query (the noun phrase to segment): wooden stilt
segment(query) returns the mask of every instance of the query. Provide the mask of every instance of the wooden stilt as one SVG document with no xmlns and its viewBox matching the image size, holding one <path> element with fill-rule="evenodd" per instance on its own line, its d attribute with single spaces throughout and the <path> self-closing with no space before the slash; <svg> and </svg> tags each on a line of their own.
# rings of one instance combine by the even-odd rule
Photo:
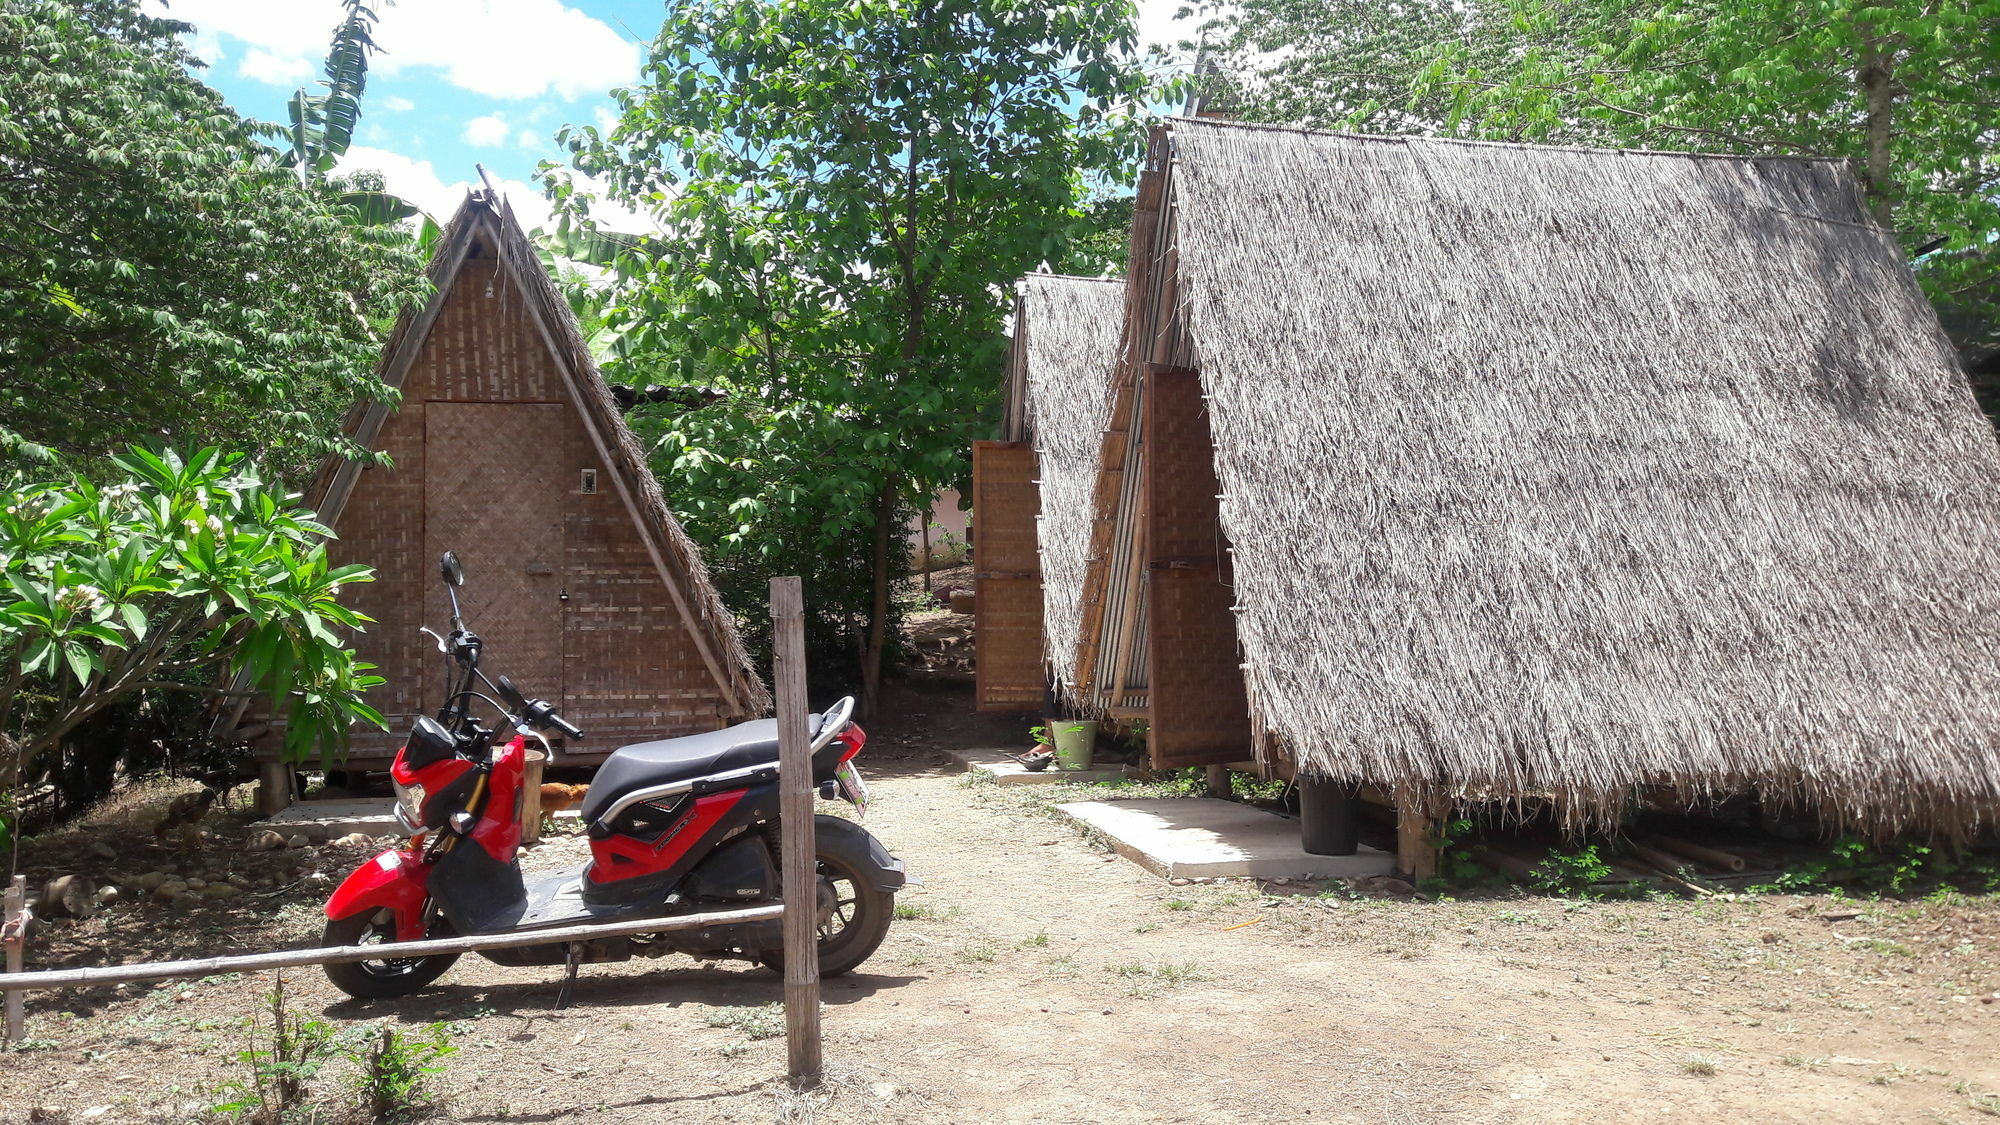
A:
<svg viewBox="0 0 2000 1125">
<path fill-rule="evenodd" d="M 546 755 L 541 749 L 529 748 L 526 753 L 520 821 L 522 843 L 538 843 L 542 836 L 542 810 L 541 791 L 546 763 Z"/>
<path fill-rule="evenodd" d="M 1412 882 L 1419 882 L 1435 877 L 1437 869 L 1437 856 L 1434 841 L 1434 810 L 1407 791 L 1398 795 L 1397 809 L 1398 871 Z"/>
<path fill-rule="evenodd" d="M 276 758 L 259 763 L 258 810 L 261 816 L 269 817 L 281 812 L 292 804 L 291 784 L 293 771 L 290 765 Z"/>
<path fill-rule="evenodd" d="M 1232 796 L 1233 788 L 1231 772 L 1225 765 L 1211 764 L 1206 767 L 1206 796 L 1227 799 Z"/>
<path fill-rule="evenodd" d="M 818 953 L 818 884 L 813 803 L 813 783 L 807 717 L 802 585 L 799 577 L 778 577 L 770 582 L 770 606 L 774 624 L 774 680 L 779 736 L 779 802 L 784 918 L 785 1001 L 789 1075 L 795 1082 L 817 1083 L 823 1070 Z"/>
</svg>

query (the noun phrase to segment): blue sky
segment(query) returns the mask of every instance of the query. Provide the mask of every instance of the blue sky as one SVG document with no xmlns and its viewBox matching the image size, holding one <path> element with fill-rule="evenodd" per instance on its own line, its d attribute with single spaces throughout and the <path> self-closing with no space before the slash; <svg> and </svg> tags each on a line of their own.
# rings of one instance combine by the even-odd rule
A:
<svg viewBox="0 0 2000 1125">
<path fill-rule="evenodd" d="M 443 219 L 453 210 L 481 162 L 503 185 L 526 226 L 534 227 L 548 210 L 531 184 L 538 161 L 563 157 L 552 137 L 564 123 L 601 123 L 615 110 L 609 91 L 636 82 L 649 43 L 665 14 L 663 0 L 400 0 L 381 4 L 377 42 L 361 123 L 343 168 L 382 171 L 390 187 Z M 246 116 L 283 122 L 291 93 L 318 80 L 328 41 L 341 13 L 340 0 L 145 0 L 148 10 L 193 24 L 192 46 L 209 65 L 204 78 Z M 1142 40 L 1157 42 L 1172 38 L 1170 22 L 1183 0 L 1140 0 Z M 617 225 L 637 228 L 643 221 L 610 219 Z"/>
</svg>

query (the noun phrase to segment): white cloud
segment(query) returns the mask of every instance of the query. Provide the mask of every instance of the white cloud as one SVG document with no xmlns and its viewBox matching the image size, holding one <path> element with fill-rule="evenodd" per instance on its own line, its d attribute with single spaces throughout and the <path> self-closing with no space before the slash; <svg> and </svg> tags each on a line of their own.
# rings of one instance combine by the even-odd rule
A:
<svg viewBox="0 0 2000 1125">
<path fill-rule="evenodd" d="M 400 96 L 392 95 L 382 99 L 381 108 L 389 112 L 407 112 L 415 108 L 415 104 L 410 99 Z"/>
<path fill-rule="evenodd" d="M 307 81 L 314 73 L 316 69 L 312 59 L 301 56 L 283 56 L 258 48 L 251 48 L 238 65 L 238 73 L 244 77 L 276 86 L 297 87 Z"/>
<path fill-rule="evenodd" d="M 504 144 L 510 135 L 510 127 L 504 118 L 498 114 L 490 114 L 475 118 L 468 122 L 463 134 L 466 143 L 483 147 L 491 147 Z"/>
<path fill-rule="evenodd" d="M 466 192 L 477 184 L 476 177 L 448 183 L 442 180 L 430 161 L 413 159 L 391 151 L 355 144 L 339 161 L 334 172 L 341 175 L 363 170 L 381 172 L 387 190 L 419 206 L 441 224 L 447 222 L 462 203 Z M 524 229 L 531 230 L 550 223 L 552 208 L 538 188 L 511 178 L 498 183 Z M 623 231 L 650 231 L 658 228 L 648 218 L 630 209 L 601 204 L 593 210 L 602 225 Z M 601 184 L 587 177 L 577 177 L 579 188 L 601 195 Z"/>
<path fill-rule="evenodd" d="M 524 128 L 517 132 L 515 138 L 516 147 L 523 151 L 534 152 L 542 150 L 548 142 L 546 138 L 536 131 Z"/>
<path fill-rule="evenodd" d="M 592 108 L 595 123 L 600 133 L 607 136 L 619 125 L 620 115 L 612 108 L 604 105 L 598 105 Z"/>
<path fill-rule="evenodd" d="M 641 49 L 605 23 L 557 0 L 404 0 L 383 8 L 375 37 L 382 50 L 371 63 L 385 75 L 416 67 L 437 68 L 452 84 L 494 98 L 525 99 L 555 93 L 567 99 L 632 82 L 637 78 Z M 341 14 L 341 0 L 175 0 L 169 9 L 159 0 L 145 0 L 148 12 L 194 23 L 204 37 L 224 32 L 279 59 L 321 59 Z"/>
</svg>

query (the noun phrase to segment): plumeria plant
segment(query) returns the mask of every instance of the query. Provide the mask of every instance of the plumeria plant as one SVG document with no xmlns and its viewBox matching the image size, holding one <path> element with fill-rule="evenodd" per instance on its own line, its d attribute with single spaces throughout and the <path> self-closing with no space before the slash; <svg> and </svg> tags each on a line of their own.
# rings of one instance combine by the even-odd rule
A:
<svg viewBox="0 0 2000 1125">
<path fill-rule="evenodd" d="M 79 476 L 64 481 L 0 486 L 0 791 L 10 790 L 32 774 L 78 723 L 116 703 L 156 689 L 266 696 L 283 723 L 288 759 L 329 758 L 343 750 L 354 723 L 384 724 L 361 694 L 381 680 L 342 643 L 341 632 L 361 629 L 370 619 L 337 602 L 342 585 L 373 579 L 367 566 L 330 567 L 323 542 L 332 534 L 291 496 L 269 489 L 245 456 L 206 449 L 189 456 L 133 449 L 113 461 L 127 479 L 107 486 Z"/>
</svg>

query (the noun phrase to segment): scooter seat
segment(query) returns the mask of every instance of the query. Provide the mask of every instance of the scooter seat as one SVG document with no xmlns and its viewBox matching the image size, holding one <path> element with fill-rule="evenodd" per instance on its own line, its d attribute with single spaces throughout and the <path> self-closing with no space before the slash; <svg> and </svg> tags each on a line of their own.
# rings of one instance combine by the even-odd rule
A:
<svg viewBox="0 0 2000 1125">
<path fill-rule="evenodd" d="M 779 751 L 777 720 L 763 719 L 743 723 L 716 731 L 625 746 L 613 752 L 600 767 L 591 782 L 580 811 L 582 822 L 588 826 L 620 799 L 633 791 L 777 762 Z"/>
</svg>

